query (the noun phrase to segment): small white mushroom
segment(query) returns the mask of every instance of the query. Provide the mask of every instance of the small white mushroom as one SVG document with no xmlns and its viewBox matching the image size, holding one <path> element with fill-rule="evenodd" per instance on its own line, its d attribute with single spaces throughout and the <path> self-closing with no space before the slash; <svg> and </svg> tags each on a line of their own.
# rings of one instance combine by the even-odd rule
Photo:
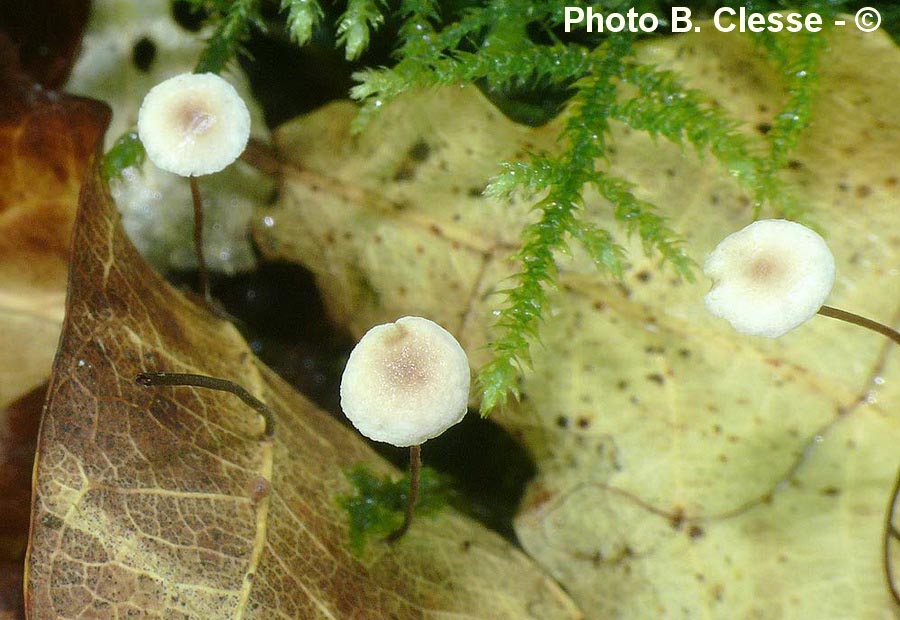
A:
<svg viewBox="0 0 900 620">
<path fill-rule="evenodd" d="M 342 377 L 341 388 L 341 407 L 348 419 L 366 437 L 401 447 L 414 446 L 439 435 L 462 419 L 466 412 L 470 385 L 470 370 L 466 354 L 454 337 L 435 322 L 419 317 L 404 317 L 395 322 L 374 327 L 367 332 L 352 351 Z"/>
<path fill-rule="evenodd" d="M 806 226 L 787 220 L 759 220 L 723 239 L 706 260 L 703 272 L 713 280 L 713 286 L 705 298 L 706 307 L 711 313 L 729 321 L 737 332 L 776 338 L 796 328 L 817 313 L 832 289 L 835 275 L 835 260 L 823 238 Z"/>
<path fill-rule="evenodd" d="M 246 147 L 250 132 L 250 115 L 246 105 L 235 89 L 224 79 L 212 73 L 196 74 L 185 73 L 175 76 L 156 85 L 145 96 L 138 115 L 138 132 L 149 158 L 159 168 L 183 176 L 199 176 L 217 172 L 234 162 Z"/>
</svg>

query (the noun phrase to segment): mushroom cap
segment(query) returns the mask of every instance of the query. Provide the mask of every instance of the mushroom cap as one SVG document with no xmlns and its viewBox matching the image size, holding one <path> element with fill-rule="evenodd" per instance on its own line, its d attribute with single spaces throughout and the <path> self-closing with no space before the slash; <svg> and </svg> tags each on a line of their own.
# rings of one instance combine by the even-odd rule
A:
<svg viewBox="0 0 900 620">
<path fill-rule="evenodd" d="M 402 317 L 395 322 L 372 327 L 360 340 L 350 355 L 341 382 L 341 407 L 348 419 L 365 437 L 401 447 L 417 445 L 439 435 L 462 419 L 466 412 L 470 385 L 470 369 L 466 354 L 455 338 L 439 325 L 424 317 Z"/>
<path fill-rule="evenodd" d="M 789 332 L 816 314 L 832 289 L 835 275 L 835 259 L 821 236 L 803 225 L 787 220 L 759 220 L 723 239 L 704 262 L 704 273 L 713 280 L 713 286 L 705 298 L 706 307 L 711 313 L 728 321 L 738 332 L 775 338 Z"/>
<path fill-rule="evenodd" d="M 149 158 L 159 168 L 183 176 L 198 176 L 218 172 L 233 162 L 244 151 L 250 135 L 250 115 L 245 103 L 233 86 L 216 74 L 209 73 L 197 74 L 186 73 L 177 75 L 154 86 L 145 96 L 138 114 L 138 133 Z"/>
</svg>

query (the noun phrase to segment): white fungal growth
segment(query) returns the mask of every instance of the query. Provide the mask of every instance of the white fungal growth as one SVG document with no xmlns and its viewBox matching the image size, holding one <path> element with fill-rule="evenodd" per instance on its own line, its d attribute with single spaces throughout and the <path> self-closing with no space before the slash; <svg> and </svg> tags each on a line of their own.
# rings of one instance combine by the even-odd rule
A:
<svg viewBox="0 0 900 620">
<path fill-rule="evenodd" d="M 833 256 L 822 237 L 807 227 L 787 220 L 760 220 L 723 239 L 708 257 L 703 272 L 713 280 L 713 286 L 704 299 L 710 313 L 727 320 L 738 332 L 775 338 L 789 332 L 815 315 L 829 294 L 834 283 L 835 265 Z"/>
<path fill-rule="evenodd" d="M 250 134 L 250 115 L 246 105 L 238 93 L 227 81 L 212 73 L 198 74 L 186 73 L 173 77 L 158 84 L 150 90 L 144 99 L 138 115 L 138 132 L 148 156 L 158 168 L 184 176 L 198 176 L 218 172 L 235 161 L 245 148 Z"/>
<path fill-rule="evenodd" d="M 436 323 L 422 317 L 404 317 L 395 322 L 374 327 L 367 332 L 352 351 L 342 377 L 341 388 L 341 407 L 348 419 L 366 437 L 401 447 L 417 445 L 440 434 L 460 421 L 466 413 L 470 384 L 470 370 L 466 354 L 454 337 Z"/>
</svg>

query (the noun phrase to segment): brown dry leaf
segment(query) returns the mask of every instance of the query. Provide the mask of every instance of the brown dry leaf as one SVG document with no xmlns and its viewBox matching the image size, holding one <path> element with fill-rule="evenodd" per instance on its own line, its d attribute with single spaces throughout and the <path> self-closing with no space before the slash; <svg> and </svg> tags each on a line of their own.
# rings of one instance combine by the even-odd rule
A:
<svg viewBox="0 0 900 620">
<path fill-rule="evenodd" d="M 0 620 L 25 620 L 22 587 L 22 561 L 12 561 L 0 560 Z"/>
<path fill-rule="evenodd" d="M 29 525 L 32 470 L 37 433 L 47 380 L 62 324 L 70 236 L 81 180 L 89 156 L 102 134 L 109 112 L 102 104 L 41 89 L 22 73 L 11 44 L 0 34 L 0 185 L 4 189 L 0 195 L 0 516 L 0 618 L 23 618 L 22 572 Z"/>
<path fill-rule="evenodd" d="M 705 312 L 702 299 L 709 282 L 682 283 L 642 254 L 639 242 L 625 240 L 634 265 L 619 285 L 600 275 L 579 250 L 560 258 L 560 286 L 534 351 L 534 368 L 522 381 L 523 402 L 495 418 L 527 443 L 540 464 L 515 526 L 525 549 L 563 584 L 591 619 L 687 618 L 883 620 L 894 616 L 880 560 L 883 516 L 898 463 L 898 358 L 881 337 L 820 316 L 778 341 L 741 336 Z M 523 150 L 553 150 L 562 118 L 538 131 L 514 126 L 472 89 L 452 88 L 408 97 L 386 108 L 363 135 L 351 139 L 347 130 L 353 107 L 341 103 L 281 128 L 275 137 L 287 161 L 282 201 L 260 215 L 256 236 L 268 256 L 299 261 L 314 270 L 333 316 L 355 333 L 405 314 L 422 314 L 443 322 L 480 361 L 503 279 L 515 267 L 506 261 L 529 214 L 524 204 L 502 205 L 478 195 L 499 160 L 521 158 Z M 887 36 L 835 29 L 821 67 L 821 89 L 807 130 L 786 173 L 825 231 L 839 268 L 830 304 L 894 323 L 900 318 L 897 295 L 900 260 L 898 175 L 900 128 L 894 109 L 900 54 Z M 750 202 L 724 170 L 672 145 L 620 128 L 615 134 L 613 171 L 636 183 L 638 196 L 659 204 L 698 261 L 723 237 L 750 222 Z M 748 38 L 704 28 L 703 33 L 656 41 L 639 52 L 649 62 L 679 71 L 762 137 L 786 96 L 777 74 Z M 608 204 L 589 194 L 584 213 L 614 231 Z"/>
<path fill-rule="evenodd" d="M 20 74 L 9 43 L 0 42 L 0 187 L 4 188 L 0 196 L 0 411 L 17 398 L 47 380 L 63 317 L 69 242 L 78 194 L 88 158 L 101 136 L 109 115 L 108 108 L 99 102 L 61 95 L 41 88 Z"/>
<path fill-rule="evenodd" d="M 257 361 L 235 329 L 187 301 L 152 272 L 125 238 L 115 208 L 96 169 L 83 190 L 76 226 L 66 319 L 39 439 L 32 535 L 26 580 L 28 618 L 286 618 L 577 618 L 579 614 L 558 587 L 511 545 L 478 525 L 450 511 L 416 522 L 408 536 L 393 547 L 373 540 L 363 558 L 349 553 L 347 517 L 335 499 L 351 491 L 343 471 L 363 461 L 380 473 L 391 471 L 357 435 L 309 403 Z M 200 373 L 237 381 L 272 407 L 278 416 L 274 445 L 259 440 L 263 421 L 233 395 L 192 388 L 142 388 L 134 383 L 136 373 L 156 370 Z"/>
<path fill-rule="evenodd" d="M 26 2 L 6 2 L 0 12 L 0 31 L 5 31 L 16 45 L 24 72 L 36 82 L 48 88 L 59 88 L 65 80 L 76 58 L 91 7 L 91 0 L 30 0 Z"/>
<path fill-rule="evenodd" d="M 4 516 L 0 524 L 0 620 L 24 620 L 24 599 L 22 579 L 25 553 L 28 537 L 30 515 L 31 479 L 39 421 L 46 392 L 46 386 L 41 386 L 0 412 L 0 515 Z"/>
</svg>

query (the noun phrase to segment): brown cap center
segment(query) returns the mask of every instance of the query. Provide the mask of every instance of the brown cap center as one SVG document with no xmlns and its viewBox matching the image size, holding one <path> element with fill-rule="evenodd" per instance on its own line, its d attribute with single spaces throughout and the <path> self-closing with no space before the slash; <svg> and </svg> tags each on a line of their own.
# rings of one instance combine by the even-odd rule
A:
<svg viewBox="0 0 900 620">
<path fill-rule="evenodd" d="M 753 260 L 746 266 L 746 274 L 753 280 L 760 283 L 765 283 L 774 281 L 780 278 L 784 272 L 784 268 L 780 261 L 764 256 Z"/>
<path fill-rule="evenodd" d="M 211 128 L 215 121 L 215 116 L 212 114 L 199 103 L 194 101 L 183 104 L 176 112 L 176 122 L 182 133 L 192 135 L 201 135 L 207 132 Z"/>
</svg>

